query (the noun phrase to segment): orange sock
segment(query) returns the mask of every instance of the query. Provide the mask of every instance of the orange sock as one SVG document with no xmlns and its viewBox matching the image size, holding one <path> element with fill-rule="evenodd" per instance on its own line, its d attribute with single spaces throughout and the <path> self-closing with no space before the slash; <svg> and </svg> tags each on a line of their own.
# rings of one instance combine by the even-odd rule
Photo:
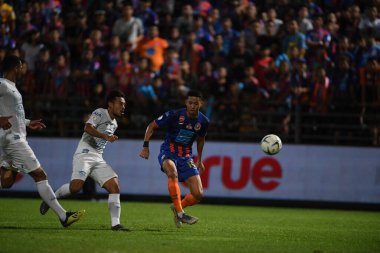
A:
<svg viewBox="0 0 380 253">
<path fill-rule="evenodd" d="M 185 196 L 185 197 L 181 202 L 182 208 L 186 208 L 187 206 L 191 206 L 197 204 L 198 202 L 198 200 L 190 193 Z"/>
<path fill-rule="evenodd" d="M 178 179 L 168 178 L 168 190 L 172 201 L 177 212 L 183 212 L 183 210 L 181 204 L 181 200 L 180 189 L 178 183 Z"/>
</svg>

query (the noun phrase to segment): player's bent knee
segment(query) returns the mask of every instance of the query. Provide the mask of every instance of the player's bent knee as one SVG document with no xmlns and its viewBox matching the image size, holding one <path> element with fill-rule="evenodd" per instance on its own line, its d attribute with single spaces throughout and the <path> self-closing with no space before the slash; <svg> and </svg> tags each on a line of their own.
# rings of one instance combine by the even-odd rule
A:
<svg viewBox="0 0 380 253">
<path fill-rule="evenodd" d="M 203 195 L 203 191 L 197 191 L 196 193 L 192 193 L 193 196 L 199 201 L 203 198 L 204 194 Z"/>
<path fill-rule="evenodd" d="M 168 177 L 168 178 L 177 179 L 178 177 L 178 176 L 177 172 L 171 171 L 167 171 L 167 173 L 166 173 Z"/>
<path fill-rule="evenodd" d="M 74 180 L 70 182 L 70 187 L 69 185 L 70 192 L 71 194 L 75 194 L 79 192 L 82 188 L 84 183 L 84 181 L 78 180 Z"/>
<path fill-rule="evenodd" d="M 1 180 L 1 186 L 0 188 L 5 189 L 9 189 L 13 186 L 14 182 L 15 181 L 5 180 Z"/>
<path fill-rule="evenodd" d="M 106 189 L 109 193 L 113 194 L 120 193 L 120 191 L 117 177 L 115 177 L 111 179 L 104 183 L 102 187 Z"/>
<path fill-rule="evenodd" d="M 47 175 L 44 170 L 40 167 L 35 170 L 29 173 L 29 175 L 36 181 L 34 182 L 39 182 L 44 180 L 48 180 Z"/>
</svg>

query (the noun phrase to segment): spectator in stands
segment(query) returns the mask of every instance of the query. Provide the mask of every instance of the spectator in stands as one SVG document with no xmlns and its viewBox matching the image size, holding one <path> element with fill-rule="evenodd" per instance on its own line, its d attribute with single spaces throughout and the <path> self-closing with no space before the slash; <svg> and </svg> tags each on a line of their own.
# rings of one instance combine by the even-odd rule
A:
<svg viewBox="0 0 380 253">
<path fill-rule="evenodd" d="M 84 12 L 80 12 L 80 13 L 72 17 L 66 21 L 65 28 L 65 38 L 69 47 L 72 63 L 76 63 L 79 62 L 83 51 L 83 43 L 86 38 L 88 38 L 90 31 L 87 20 L 87 16 Z"/>
<path fill-rule="evenodd" d="M 329 32 L 324 28 L 324 24 L 323 17 L 322 15 L 318 15 L 313 18 L 313 30 L 309 31 L 309 32 L 306 37 L 306 42 L 309 49 L 308 52 L 311 56 L 313 56 L 313 52 L 315 48 L 321 45 L 325 47 L 325 48 L 329 48 L 331 41 L 331 36 Z"/>
<path fill-rule="evenodd" d="M 235 80 L 242 81 L 244 77 L 244 71 L 240 71 L 246 67 L 244 66 L 253 66 L 254 62 L 254 56 L 252 51 L 245 46 L 245 42 L 244 39 L 237 39 L 237 42 L 234 43 L 235 45 L 228 56 L 228 61 L 231 74 L 231 78 Z"/>
<path fill-rule="evenodd" d="M 31 32 L 28 37 L 29 37 L 27 41 L 22 44 L 21 49 L 24 56 L 23 58 L 24 58 L 28 65 L 30 70 L 33 71 L 35 70 L 35 62 L 37 58 L 39 51 L 42 49 L 43 45 L 40 41 L 40 32 L 35 30 L 33 31 L 31 31 Z"/>
<path fill-rule="evenodd" d="M 292 102 L 295 107 L 300 106 L 302 111 L 306 112 L 309 108 L 310 94 L 310 87 L 311 85 L 309 81 L 311 77 L 309 72 L 308 72 L 306 59 L 301 58 L 294 62 L 293 70 L 291 74 L 290 85 L 291 86 Z"/>
<path fill-rule="evenodd" d="M 206 58 L 209 59 L 213 66 L 217 68 L 217 67 L 224 66 L 226 65 L 227 57 L 229 53 L 227 48 L 224 47 L 224 39 L 222 35 L 221 34 L 217 34 L 214 41 L 211 46 L 206 52 L 207 54 Z"/>
<path fill-rule="evenodd" d="M 36 60 L 35 66 L 37 66 L 34 73 L 37 85 L 36 88 L 36 92 L 40 97 L 44 97 L 46 99 L 49 94 L 49 97 L 52 93 L 51 78 L 53 61 L 50 56 L 50 52 L 48 48 L 47 47 L 43 47 L 39 52 L 37 62 Z"/>
<path fill-rule="evenodd" d="M 116 76 L 117 80 L 117 88 L 121 91 L 126 94 L 130 94 L 130 93 L 132 89 L 131 85 L 132 85 L 131 81 L 133 73 L 133 66 L 130 62 L 130 53 L 126 50 L 125 50 L 121 52 L 120 58 L 114 69 L 114 75 Z"/>
<path fill-rule="evenodd" d="M 159 25 L 159 18 L 156 12 L 151 8 L 152 2 L 152 0 L 141 0 L 140 3 L 140 8 L 136 15 L 142 22 L 144 27 L 144 31 L 147 31 L 149 27 L 154 25 L 157 26 Z"/>
<path fill-rule="evenodd" d="M 380 120 L 379 116 L 380 106 L 380 68 L 379 61 L 375 58 L 370 58 L 367 63 L 364 67 L 360 69 L 360 76 L 361 98 L 362 115 L 361 117 L 362 125 L 370 127 L 371 132 L 373 139 L 373 145 L 378 147 L 380 140 L 379 138 L 380 134 Z"/>
<path fill-rule="evenodd" d="M 37 30 L 37 27 L 31 23 L 31 16 L 29 11 L 24 11 L 22 15 L 22 18 L 16 28 L 16 34 L 20 41 L 23 41 L 27 39 L 27 35 L 30 34 L 31 31 L 36 30 Z M 6 28 L 6 25 L 3 26 Z M 2 36 L 4 36 L 3 34 Z"/>
<path fill-rule="evenodd" d="M 222 29 L 220 33 L 223 37 L 223 41 L 224 45 L 223 45 L 228 54 L 232 48 L 233 47 L 233 43 L 240 35 L 240 34 L 237 30 L 236 31 L 232 25 L 232 21 L 230 17 L 227 16 L 223 18 L 222 25 Z"/>
<path fill-rule="evenodd" d="M 119 36 L 115 35 L 113 36 L 112 36 L 110 40 L 109 47 L 107 50 L 107 54 L 105 54 L 105 63 L 107 71 L 107 72 L 112 73 L 114 72 L 114 70 L 120 59 L 122 51 L 121 46 L 121 44 Z"/>
<path fill-rule="evenodd" d="M 4 0 L 0 0 L 0 14 L 1 12 L 0 18 L 2 22 L 2 24 L 4 24 L 7 30 L 9 30 L 12 35 L 14 30 L 15 32 L 16 22 L 16 14 L 13 8 L 13 6 L 7 3 L 6 4 Z"/>
<path fill-rule="evenodd" d="M 186 40 L 181 50 L 180 55 L 182 60 L 186 60 L 190 65 L 191 71 L 195 73 L 199 73 L 200 69 L 200 65 L 202 61 L 205 57 L 205 47 L 198 43 L 196 43 L 196 33 L 193 31 L 186 36 Z"/>
<path fill-rule="evenodd" d="M 194 19 L 194 29 L 193 29 L 196 35 L 196 39 L 195 42 L 202 45 L 205 49 L 210 47 L 210 45 L 213 41 L 213 37 L 204 27 L 203 17 L 199 16 L 196 16 Z"/>
<path fill-rule="evenodd" d="M 175 21 L 175 24 L 178 26 L 181 36 L 185 36 L 191 31 L 192 31 L 194 19 L 193 21 L 193 9 L 191 5 L 189 4 L 184 4 L 182 7 L 182 13 L 180 17 Z"/>
<path fill-rule="evenodd" d="M 96 10 L 92 26 L 92 30 L 95 29 L 99 30 L 100 31 L 102 35 L 102 39 L 107 40 L 107 42 L 110 38 L 112 34 L 112 27 L 109 26 L 106 22 L 106 11 L 104 10 Z"/>
<path fill-rule="evenodd" d="M 274 25 L 273 30 L 274 28 L 273 34 L 276 35 L 282 26 L 283 25 L 283 21 L 282 20 L 277 18 L 277 13 L 275 8 L 269 8 L 268 13 L 268 20 L 265 22 L 269 23 L 270 22 Z"/>
<path fill-rule="evenodd" d="M 262 34 L 262 29 L 260 20 L 253 20 L 249 25 L 244 31 L 244 38 L 247 48 L 249 48 L 253 50 L 253 52 L 255 52 L 259 50 L 259 45 L 257 42 L 258 37 Z"/>
<path fill-rule="evenodd" d="M 309 17 L 308 8 L 305 6 L 303 6 L 299 9 L 298 14 L 299 29 L 301 33 L 306 34 L 313 29 L 313 25 L 311 20 Z"/>
<path fill-rule="evenodd" d="M 374 5 L 373 7 L 369 7 L 366 11 L 366 15 L 365 18 L 360 21 L 359 28 L 362 35 L 366 34 L 368 31 L 372 31 L 376 34 L 374 34 L 377 39 L 380 39 L 380 19 L 378 15 L 378 10 Z"/>
<path fill-rule="evenodd" d="M 289 50 L 292 45 L 296 45 L 298 48 L 300 52 L 300 56 L 302 57 L 305 55 L 307 47 L 306 42 L 306 38 L 304 34 L 300 32 L 299 31 L 299 27 L 298 22 L 294 19 L 288 23 L 288 28 L 289 34 L 283 38 L 283 45 L 282 47 L 283 51 L 289 55 Z"/>
<path fill-rule="evenodd" d="M 177 26 L 175 25 L 173 25 L 170 29 L 170 33 L 167 39 L 168 43 L 168 47 L 175 49 L 179 53 L 183 45 L 183 40 L 180 35 L 180 32 Z"/>
<path fill-rule="evenodd" d="M 168 49 L 168 44 L 167 40 L 163 39 L 164 38 L 159 37 L 159 31 L 157 26 L 152 26 L 149 28 L 148 35 L 142 40 L 141 40 L 137 48 L 136 49 L 136 54 L 141 57 L 145 57 L 149 59 L 151 62 L 152 66 L 152 70 L 156 72 L 160 72 L 159 71 L 164 62 L 164 54 L 167 47 Z"/>
<path fill-rule="evenodd" d="M 313 82 L 311 95 L 310 106 L 311 112 L 324 113 L 328 112 L 329 106 L 328 102 L 329 102 L 330 85 L 330 80 L 327 75 L 326 70 L 323 66 L 319 66 L 315 71 L 313 77 Z"/>
<path fill-rule="evenodd" d="M 206 18 L 206 22 L 205 26 L 208 32 L 213 36 L 221 32 L 222 28 L 220 13 L 219 9 L 214 8 L 213 10 L 212 8 L 210 15 L 209 14 Z"/>
<path fill-rule="evenodd" d="M 342 125 L 347 126 L 345 129 L 337 129 L 334 134 L 336 144 L 338 142 L 342 134 L 347 134 L 351 136 L 353 135 L 353 132 L 348 126 L 352 126 L 358 125 L 359 122 L 355 116 L 354 120 L 350 114 L 355 113 L 359 113 L 358 107 L 359 103 L 359 98 L 358 94 L 360 93 L 359 87 L 357 83 L 357 77 L 355 73 L 355 70 L 352 65 L 352 59 L 347 55 L 341 54 L 337 62 L 337 69 L 334 71 L 331 82 L 330 97 L 330 107 L 332 112 L 336 113 L 336 120 L 333 122 L 338 125 Z"/>
<path fill-rule="evenodd" d="M 54 27 L 49 31 L 49 34 L 48 39 L 46 45 L 49 49 L 52 60 L 55 61 L 60 55 L 64 55 L 64 56 L 66 60 L 70 60 L 70 52 L 69 47 L 65 41 L 60 39 L 60 33 L 58 29 Z"/>
<path fill-rule="evenodd" d="M 135 50 L 139 42 L 143 39 L 144 35 L 144 28 L 141 20 L 133 16 L 134 11 L 132 3 L 128 1 L 124 1 L 122 7 L 122 17 L 116 20 L 113 26 L 112 30 L 112 34 L 119 36 L 123 45 L 126 49 L 131 51 Z"/>
<path fill-rule="evenodd" d="M 47 33 L 47 32 L 52 30 L 53 29 L 57 29 L 61 37 L 62 36 L 64 35 L 64 24 L 60 15 L 60 11 L 58 8 L 54 8 L 50 13 L 49 17 L 47 18 L 47 22 L 45 26 L 44 24 L 44 28 L 43 32 Z"/>
</svg>

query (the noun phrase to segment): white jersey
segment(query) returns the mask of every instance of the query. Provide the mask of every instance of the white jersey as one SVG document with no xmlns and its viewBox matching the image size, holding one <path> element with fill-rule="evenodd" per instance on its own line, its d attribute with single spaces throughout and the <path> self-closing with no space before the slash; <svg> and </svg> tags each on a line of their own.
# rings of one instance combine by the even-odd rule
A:
<svg viewBox="0 0 380 253">
<path fill-rule="evenodd" d="M 3 78 L 0 78 L 0 116 L 13 116 L 8 120 L 12 124 L 12 128 L 6 130 L 0 129 L 0 146 L 3 146 L 23 141 L 26 141 L 26 124 L 25 113 L 23 105 L 22 97 L 20 93 L 16 87 L 15 83 Z"/>
<path fill-rule="evenodd" d="M 90 124 L 96 129 L 100 132 L 110 136 L 113 135 L 117 128 L 117 123 L 116 119 L 111 119 L 109 115 L 108 110 L 103 108 L 97 108 L 91 115 L 89 119 L 86 123 Z M 108 141 L 101 138 L 94 137 L 85 132 L 84 132 L 76 150 L 75 154 L 82 153 L 90 153 L 88 152 L 102 154 L 106 145 Z"/>
</svg>

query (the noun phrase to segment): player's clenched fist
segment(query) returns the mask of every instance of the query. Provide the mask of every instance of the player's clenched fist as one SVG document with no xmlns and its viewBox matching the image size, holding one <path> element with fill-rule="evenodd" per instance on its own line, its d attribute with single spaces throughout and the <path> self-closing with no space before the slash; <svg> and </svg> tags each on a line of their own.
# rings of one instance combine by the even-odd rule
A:
<svg viewBox="0 0 380 253">
<path fill-rule="evenodd" d="M 118 136 L 114 135 L 109 135 L 111 136 L 107 136 L 106 139 L 107 141 L 112 142 L 116 141 L 118 138 Z"/>
<path fill-rule="evenodd" d="M 140 154 L 140 158 L 141 157 L 145 159 L 148 159 L 149 157 L 149 148 L 145 147 L 141 150 Z"/>
</svg>

